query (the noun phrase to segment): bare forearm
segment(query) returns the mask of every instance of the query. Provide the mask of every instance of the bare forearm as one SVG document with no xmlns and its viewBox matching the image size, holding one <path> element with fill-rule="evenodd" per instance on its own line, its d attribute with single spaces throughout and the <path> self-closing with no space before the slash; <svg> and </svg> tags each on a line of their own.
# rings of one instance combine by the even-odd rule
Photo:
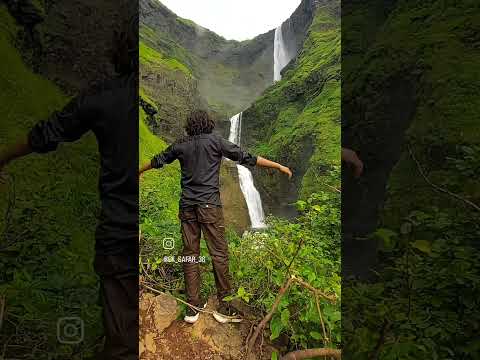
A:
<svg viewBox="0 0 480 360">
<path fill-rule="evenodd" d="M 32 151 L 27 138 L 21 140 L 15 144 L 9 147 L 2 153 L 0 153 L 0 168 L 6 165 L 13 160 L 17 159 L 17 158 L 25 156 L 31 153 Z"/>
<path fill-rule="evenodd" d="M 146 163 L 142 166 L 140 167 L 139 171 L 139 175 L 140 175 L 146 171 L 151 170 L 152 168 L 151 162 L 147 162 L 149 163 Z"/>
<path fill-rule="evenodd" d="M 264 158 L 259 156 L 258 155 L 256 165 L 260 167 L 270 168 L 275 169 L 285 174 L 290 178 L 291 178 L 293 174 L 289 168 L 280 164 Z"/>
<path fill-rule="evenodd" d="M 259 156 L 258 155 L 256 165 L 260 167 L 270 168 L 279 170 L 281 167 L 281 165 L 277 163 Z"/>
</svg>

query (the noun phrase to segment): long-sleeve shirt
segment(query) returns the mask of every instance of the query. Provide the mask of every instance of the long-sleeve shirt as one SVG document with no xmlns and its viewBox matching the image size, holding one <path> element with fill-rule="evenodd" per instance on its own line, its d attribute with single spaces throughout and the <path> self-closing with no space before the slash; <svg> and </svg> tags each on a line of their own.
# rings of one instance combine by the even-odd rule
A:
<svg viewBox="0 0 480 360">
<path fill-rule="evenodd" d="M 134 251 L 138 246 L 138 83 L 135 76 L 130 77 L 120 77 L 106 82 L 69 102 L 63 110 L 56 112 L 47 120 L 39 122 L 30 132 L 28 137 L 30 146 L 34 152 L 43 153 L 55 150 L 60 143 L 75 141 L 91 130 L 96 137 L 101 158 L 99 184 L 99 189 L 102 209 L 96 232 L 96 253 L 108 255 Z"/>
<path fill-rule="evenodd" d="M 242 165 L 252 167 L 256 165 L 257 157 L 252 155 L 245 151 L 235 144 L 230 142 L 215 134 L 201 134 L 203 135 L 190 136 L 182 138 L 169 147 L 163 152 L 157 155 L 152 159 L 151 164 L 153 168 L 160 168 L 178 159 L 181 166 L 181 180 L 182 194 L 180 200 L 180 207 L 184 208 L 196 205 L 200 205 L 209 204 L 221 207 L 219 177 L 222 156 L 234 161 Z"/>
</svg>

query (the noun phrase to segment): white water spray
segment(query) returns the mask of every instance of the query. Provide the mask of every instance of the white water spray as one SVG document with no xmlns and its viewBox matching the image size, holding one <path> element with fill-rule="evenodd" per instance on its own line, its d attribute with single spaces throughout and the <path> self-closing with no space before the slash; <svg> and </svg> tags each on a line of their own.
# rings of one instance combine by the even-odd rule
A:
<svg viewBox="0 0 480 360">
<path fill-rule="evenodd" d="M 237 165 L 240 187 L 246 201 L 252 228 L 257 229 L 265 228 L 266 226 L 262 203 L 260 195 L 254 184 L 253 177 L 249 169 L 241 165 Z M 239 113 L 230 119 L 231 124 L 229 140 L 230 141 L 238 145 L 240 144 L 241 134 L 241 127 L 242 113 Z"/>
<path fill-rule="evenodd" d="M 282 77 L 281 74 L 282 69 L 289 63 L 292 58 L 289 53 L 284 40 L 282 28 L 283 24 L 276 28 L 274 42 L 274 82 L 280 81 Z"/>
</svg>

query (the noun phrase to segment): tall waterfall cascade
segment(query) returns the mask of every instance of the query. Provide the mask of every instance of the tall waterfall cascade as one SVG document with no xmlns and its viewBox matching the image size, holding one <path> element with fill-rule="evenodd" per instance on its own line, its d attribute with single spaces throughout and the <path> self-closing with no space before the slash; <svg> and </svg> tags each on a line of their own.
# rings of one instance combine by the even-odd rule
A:
<svg viewBox="0 0 480 360">
<path fill-rule="evenodd" d="M 276 28 L 275 32 L 274 43 L 274 82 L 280 81 L 282 77 L 281 74 L 282 69 L 291 61 L 293 57 L 289 52 L 285 41 L 283 32 L 282 28 L 283 24 Z"/>
<path fill-rule="evenodd" d="M 266 228 L 264 212 L 260 195 L 254 184 L 253 176 L 249 169 L 241 165 L 237 165 L 240 187 L 246 201 L 252 228 L 257 229 Z M 230 141 L 240 146 L 241 134 L 241 128 L 242 112 L 230 118 L 231 125 L 230 130 L 229 141 Z"/>
</svg>

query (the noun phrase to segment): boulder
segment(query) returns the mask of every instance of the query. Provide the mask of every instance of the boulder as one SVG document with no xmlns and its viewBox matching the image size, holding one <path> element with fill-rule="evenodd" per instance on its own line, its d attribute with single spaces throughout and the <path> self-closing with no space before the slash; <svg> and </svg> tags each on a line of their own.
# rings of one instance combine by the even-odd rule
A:
<svg viewBox="0 0 480 360">
<path fill-rule="evenodd" d="M 150 293 L 146 293 L 141 297 L 139 306 L 140 326 L 144 328 L 147 333 L 151 332 L 156 334 L 157 336 L 170 326 L 173 321 L 178 317 L 180 310 L 175 298 L 165 292 L 158 295 L 154 295 Z"/>
</svg>

